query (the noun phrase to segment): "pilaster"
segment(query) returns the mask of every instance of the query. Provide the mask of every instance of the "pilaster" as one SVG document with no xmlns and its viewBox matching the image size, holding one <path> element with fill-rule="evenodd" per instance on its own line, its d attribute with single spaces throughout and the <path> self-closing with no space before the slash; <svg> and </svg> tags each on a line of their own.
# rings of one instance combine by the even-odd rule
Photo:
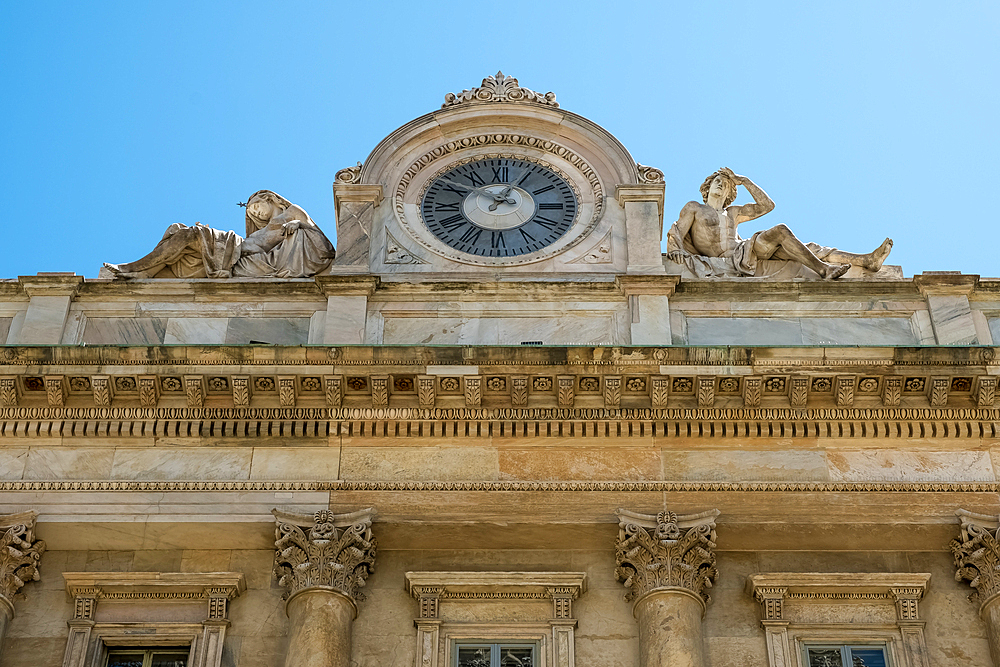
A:
<svg viewBox="0 0 1000 667">
<path fill-rule="evenodd" d="M 357 601 L 363 598 L 360 591 L 374 567 L 376 541 L 370 529 L 375 509 L 369 508 L 352 513 L 336 515 L 325 509 L 310 515 L 291 514 L 275 509 L 277 557 L 274 570 L 280 584 L 286 588 L 286 612 L 290 620 L 289 645 L 285 661 L 286 667 L 349 667 L 351 659 L 351 635 L 353 621 L 357 614 Z"/>
<path fill-rule="evenodd" d="M 63 342 L 62 338 L 68 317 L 71 303 L 84 280 L 83 276 L 72 274 L 40 274 L 36 276 L 20 276 L 18 279 L 30 299 L 28 307 L 16 339 L 8 341 L 9 344 L 56 345 Z"/>
<path fill-rule="evenodd" d="M 367 309 L 368 299 L 374 292 L 378 284 L 378 279 L 370 276 L 325 276 L 316 278 L 318 285 L 328 297 L 328 308 L 326 312 L 322 344 L 362 344 L 366 341 Z"/>
<path fill-rule="evenodd" d="M 927 307 L 937 344 L 942 345 L 974 345 L 981 344 L 969 299 L 980 276 L 945 272 L 925 272 L 913 279 L 927 303 Z"/>
<path fill-rule="evenodd" d="M 361 165 L 338 171 L 333 185 L 334 203 L 337 221 L 337 256 L 334 262 L 334 267 L 355 267 L 360 271 L 367 271 L 369 264 L 369 257 L 374 216 L 374 211 L 384 199 L 382 186 L 377 184 L 361 184 L 360 179 Z"/>
<path fill-rule="evenodd" d="M 633 612 L 639 625 L 640 667 L 666 667 L 670 665 L 689 665 L 696 667 L 704 664 L 702 618 L 710 597 L 707 592 L 717 576 L 715 549 L 715 520 L 720 511 L 711 510 L 697 514 L 680 516 L 666 511 L 655 514 L 641 514 L 619 509 L 619 534 L 616 546 L 616 577 L 627 589 L 625 601 L 635 601 Z"/>
<path fill-rule="evenodd" d="M 661 176 L 659 182 L 652 181 L 634 185 L 630 184 L 618 185 L 615 190 L 615 198 L 625 211 L 628 257 L 627 274 L 665 274 L 662 258 L 661 247 L 665 186 Z"/>
</svg>

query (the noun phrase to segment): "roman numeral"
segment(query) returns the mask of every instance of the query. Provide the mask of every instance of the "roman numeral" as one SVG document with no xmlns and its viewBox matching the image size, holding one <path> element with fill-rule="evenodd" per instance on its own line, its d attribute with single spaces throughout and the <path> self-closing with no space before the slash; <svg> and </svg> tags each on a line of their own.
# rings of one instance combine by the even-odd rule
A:
<svg viewBox="0 0 1000 667">
<path fill-rule="evenodd" d="M 491 247 L 495 249 L 501 247 L 506 248 L 506 243 L 502 232 L 491 232 Z"/>
<path fill-rule="evenodd" d="M 483 230 L 481 228 L 470 226 L 470 228 L 461 236 L 460 241 L 466 243 L 474 245 L 477 242 L 479 237 Z"/>
<path fill-rule="evenodd" d="M 518 230 L 524 239 L 526 243 L 530 243 L 535 241 L 536 239 L 530 235 L 522 228 Z"/>
<path fill-rule="evenodd" d="M 445 228 L 448 232 L 453 232 L 465 223 L 464 217 L 460 214 L 456 214 L 440 221 L 441 226 Z"/>
<path fill-rule="evenodd" d="M 456 194 L 460 197 L 464 198 L 466 193 L 463 191 L 455 188 L 454 186 L 449 185 L 444 188 L 447 192 L 448 191 L 452 192 Z"/>
<path fill-rule="evenodd" d="M 554 189 L 556 187 L 553 185 L 549 185 L 547 186 L 542 188 L 538 190 L 533 191 L 533 194 L 538 195 Z"/>
<path fill-rule="evenodd" d="M 467 179 L 468 178 L 474 187 L 479 187 L 485 185 L 485 181 L 479 176 L 477 172 L 472 171 L 468 174 L 464 175 Z"/>
<path fill-rule="evenodd" d="M 540 210 L 560 210 L 564 207 L 562 203 L 539 203 L 538 208 Z"/>
<path fill-rule="evenodd" d="M 435 202 L 435 211 L 459 211 L 459 202 L 451 203 L 445 203 Z"/>
<path fill-rule="evenodd" d="M 536 216 L 534 220 L 537 224 L 551 231 L 559 224 L 557 221 L 551 220 L 542 216 Z"/>
<path fill-rule="evenodd" d="M 504 166 L 496 168 L 491 168 L 493 172 L 493 182 L 501 182 L 506 183 L 508 179 L 508 167 Z"/>
</svg>

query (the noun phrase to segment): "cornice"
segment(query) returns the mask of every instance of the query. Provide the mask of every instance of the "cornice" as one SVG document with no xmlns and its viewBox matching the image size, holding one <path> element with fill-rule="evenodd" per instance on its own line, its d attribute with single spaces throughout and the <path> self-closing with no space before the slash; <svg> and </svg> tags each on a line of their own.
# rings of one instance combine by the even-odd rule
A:
<svg viewBox="0 0 1000 667">
<path fill-rule="evenodd" d="M 17 480 L 0 482 L 0 492 L 210 492 L 224 493 L 235 492 L 426 492 L 430 493 L 473 492 L 529 493 L 660 492 L 745 493 L 933 493 L 992 493 L 1000 492 L 1000 483 L 990 482 L 789 482 L 641 481 L 570 481 L 550 482 L 528 481 L 373 481 L 347 480 L 315 481 L 184 481 Z"/>
</svg>

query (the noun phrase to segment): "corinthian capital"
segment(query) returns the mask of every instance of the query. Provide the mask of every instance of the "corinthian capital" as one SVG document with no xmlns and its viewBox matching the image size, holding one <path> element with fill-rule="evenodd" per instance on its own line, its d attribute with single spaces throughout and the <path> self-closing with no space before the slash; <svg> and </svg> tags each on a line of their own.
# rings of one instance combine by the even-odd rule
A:
<svg viewBox="0 0 1000 667">
<path fill-rule="evenodd" d="M 980 601 L 983 606 L 1000 592 L 1000 544 L 997 539 L 1000 526 L 1000 517 L 993 515 L 983 515 L 960 509 L 956 513 L 961 521 L 960 537 L 952 541 L 950 545 L 954 558 L 957 582 L 967 581 L 975 590 Z"/>
<path fill-rule="evenodd" d="M 719 514 L 719 510 L 711 510 L 698 514 L 679 516 L 672 512 L 661 512 L 657 514 L 642 514 L 620 509 L 615 512 L 619 518 L 619 533 L 616 545 L 616 577 L 627 588 L 626 601 L 630 601 L 659 588 L 677 587 L 686 589 L 701 597 L 707 604 L 711 599 L 707 592 L 717 575 L 714 549 L 716 545 L 715 519 Z"/>
<path fill-rule="evenodd" d="M 370 528 L 375 512 L 374 507 L 347 514 L 335 514 L 325 509 L 310 515 L 290 514 L 276 509 L 272 510 L 276 521 L 276 542 L 277 557 L 274 571 L 281 585 L 286 587 L 286 598 L 304 589 L 315 587 L 334 589 L 356 601 L 364 598 L 359 589 L 364 586 L 367 578 L 374 569 L 376 541 Z"/>
<path fill-rule="evenodd" d="M 34 510 L 17 514 L 0 516 L 0 599 L 5 599 L 8 604 L 12 605 L 13 600 L 25 583 L 39 580 L 38 566 L 41 556 L 45 549 L 44 541 L 34 539 L 34 532 L 37 514 Z"/>
</svg>

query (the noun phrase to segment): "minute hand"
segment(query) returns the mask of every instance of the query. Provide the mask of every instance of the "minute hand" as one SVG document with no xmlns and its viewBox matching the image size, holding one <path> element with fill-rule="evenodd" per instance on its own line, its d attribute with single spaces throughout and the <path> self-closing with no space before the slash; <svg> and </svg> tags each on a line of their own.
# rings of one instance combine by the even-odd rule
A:
<svg viewBox="0 0 1000 667">
<path fill-rule="evenodd" d="M 441 182 L 456 186 L 470 191 L 475 192 L 479 190 L 479 188 L 468 186 L 464 184 L 457 182 L 449 180 L 450 179 L 441 178 L 440 180 Z"/>
</svg>

